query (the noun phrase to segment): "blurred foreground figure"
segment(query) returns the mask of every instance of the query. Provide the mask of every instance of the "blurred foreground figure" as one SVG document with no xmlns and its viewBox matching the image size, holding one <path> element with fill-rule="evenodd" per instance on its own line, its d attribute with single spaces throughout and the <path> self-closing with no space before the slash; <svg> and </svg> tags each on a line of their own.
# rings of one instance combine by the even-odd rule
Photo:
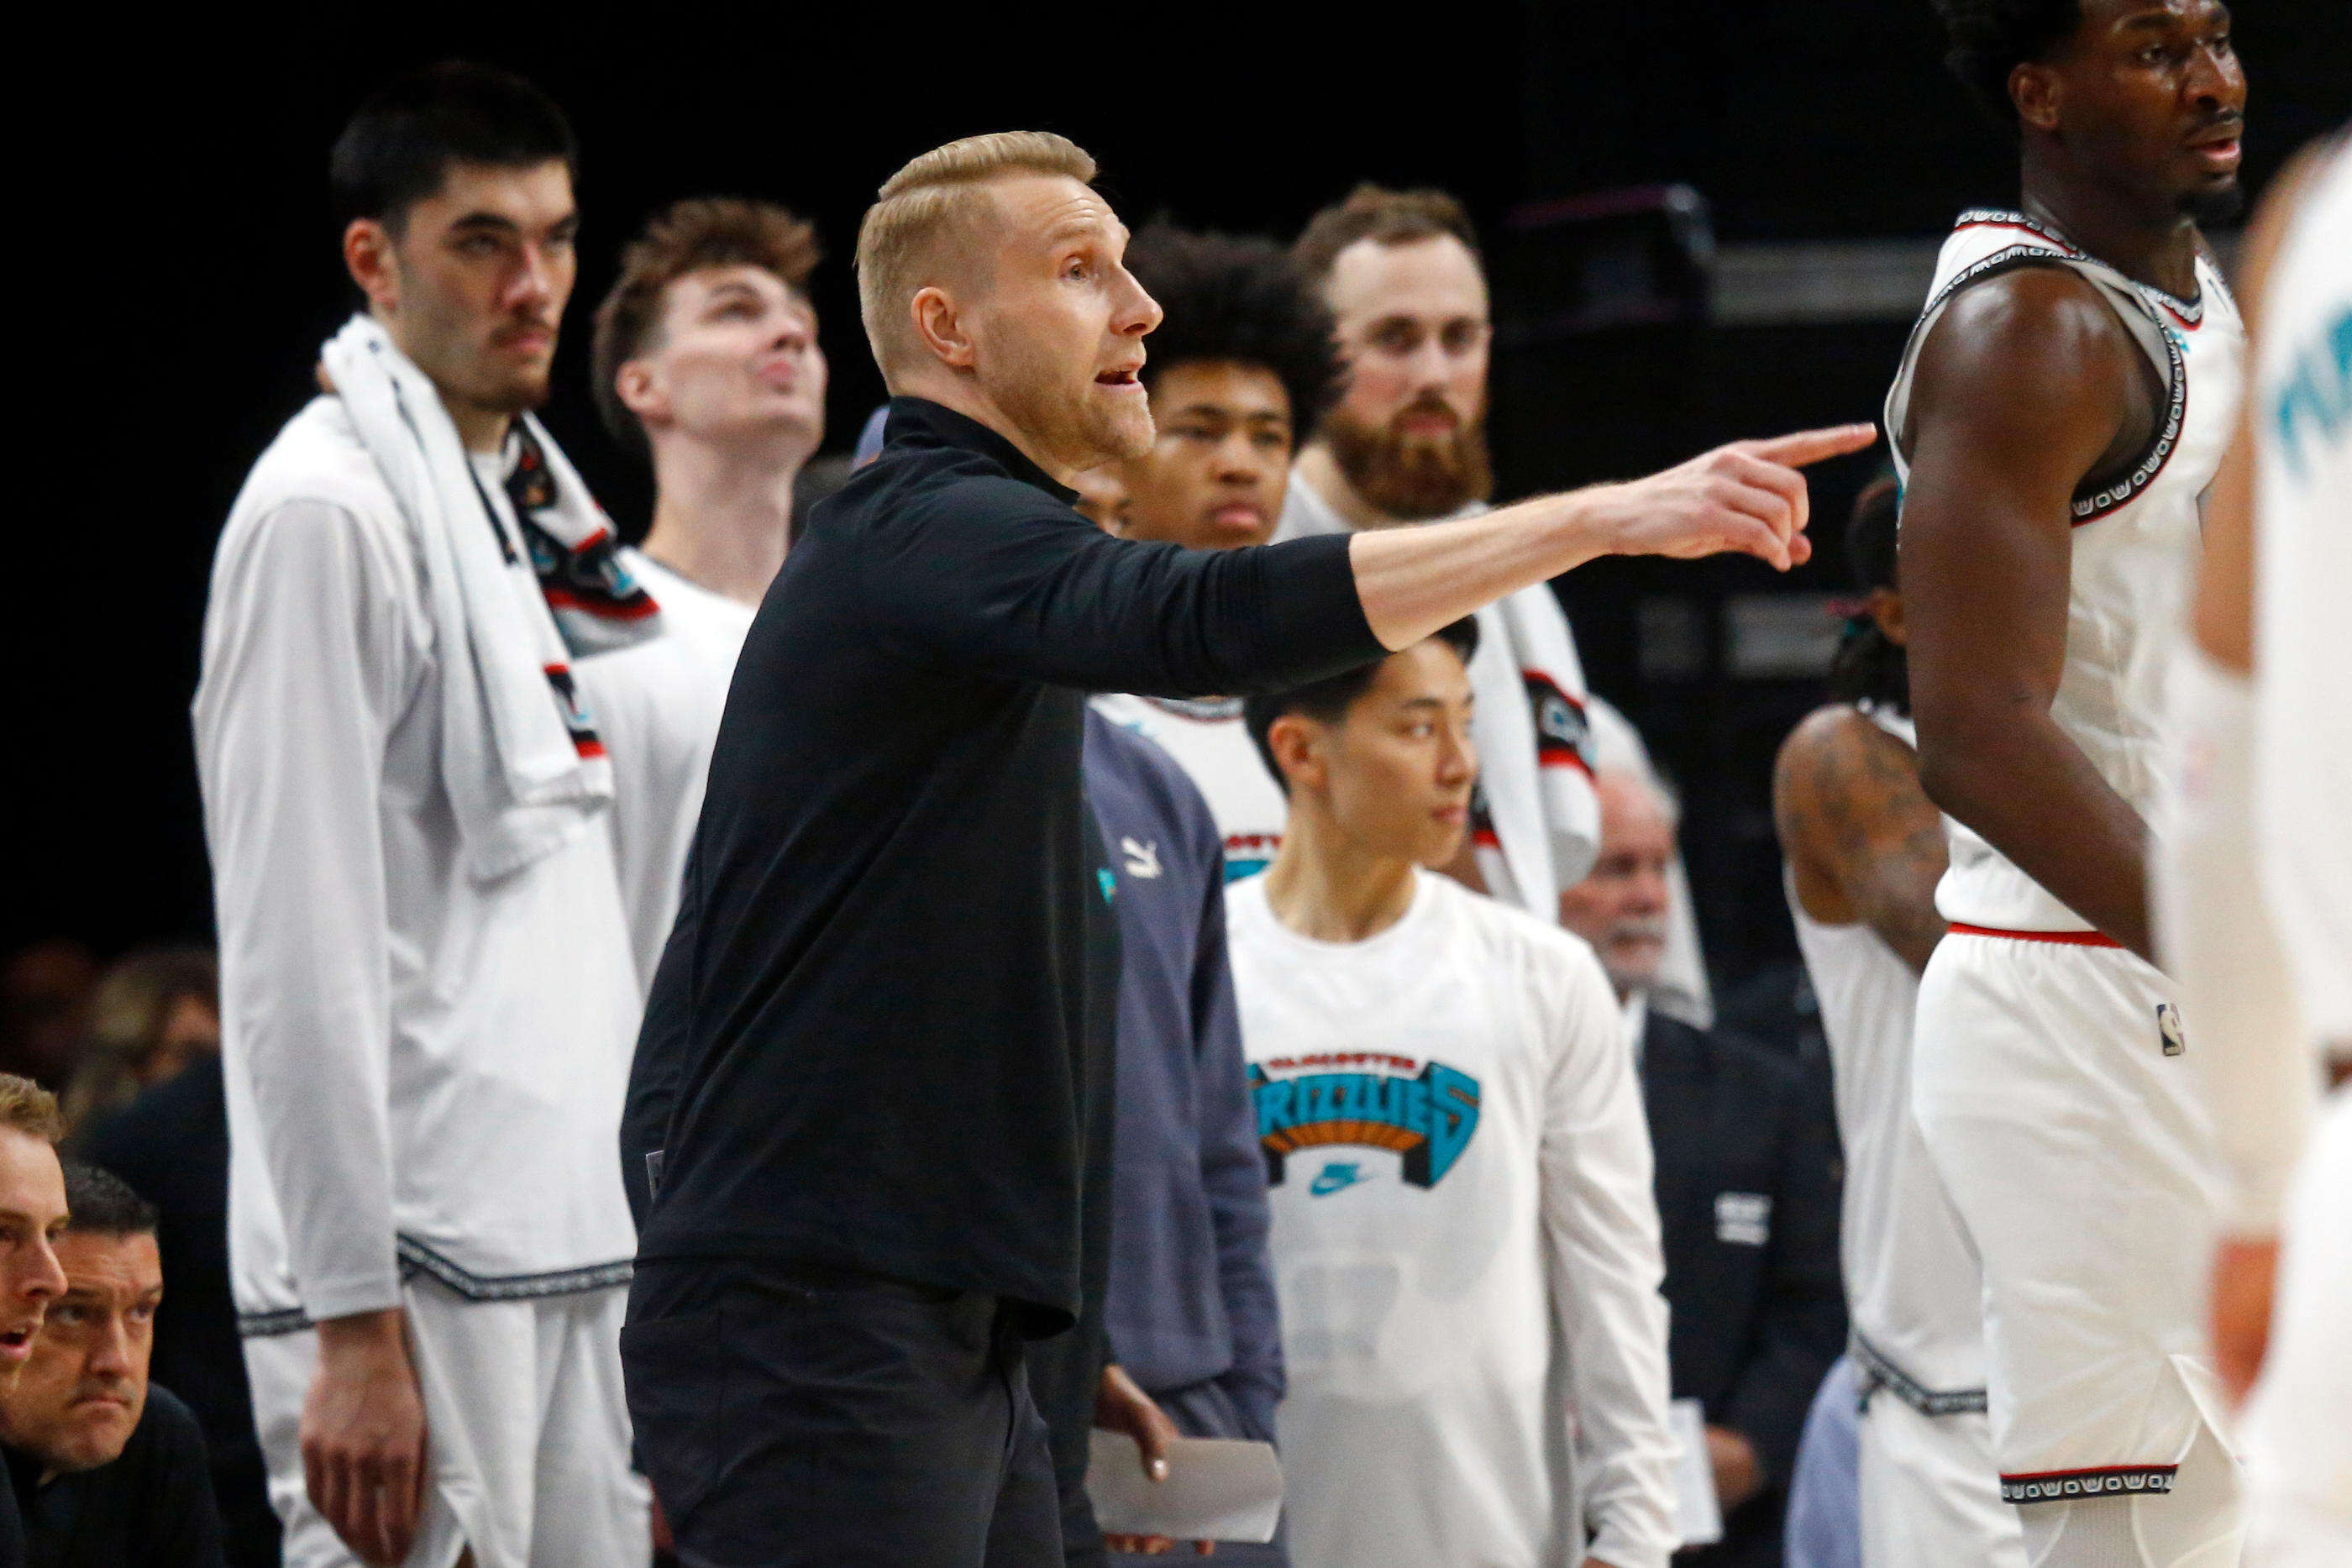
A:
<svg viewBox="0 0 2352 1568">
<path fill-rule="evenodd" d="M 2016 1505 L 2034 1568 L 2225 1568 L 2237 1561 L 2239 1481 L 2199 1324 L 2218 1163 L 2196 1080 L 2196 1022 L 2150 961 L 2145 871 L 2164 740 L 2162 682 L 2199 543 L 2201 505 L 2232 428 L 2242 371 L 2243 329 L 2198 226 L 2234 213 L 2246 84 L 2218 0 L 1941 0 L 1956 71 L 2019 141 L 2022 210 L 1962 214 L 1886 401 L 1886 426 L 1905 486 L 1900 561 L 1922 787 L 1954 822 L 1937 907 L 1952 926 L 1927 963 L 1917 1004 L 1913 1104 L 1928 1150 L 1983 1268 L 1989 1411 L 2003 1496 Z"/>
<path fill-rule="evenodd" d="M 2342 132 L 2285 172 L 2248 234 L 2245 262 L 2255 361 L 2238 442 L 2215 486 L 2192 638 L 2181 652 L 2173 694 L 2180 727 L 2179 827 L 2157 865 L 2165 947 L 2195 1017 L 2229 1184 L 2222 1238 L 2212 1277 L 2211 1313 L 2221 1374 L 2238 1397 L 2254 1384 L 2244 1423 L 2250 1495 L 2249 1561 L 2272 1568 L 2314 1568 L 2352 1562 L 2352 1098 L 2340 1090 L 2313 1126 L 2323 1056 L 2338 1074 L 2352 1062 L 2352 716 L 2342 688 L 2352 657 L 2352 150 Z"/>
<path fill-rule="evenodd" d="M 30 1563 L 41 1568 L 215 1568 L 223 1563 L 221 1538 L 203 1434 L 187 1406 L 149 1381 L 154 1321 L 165 1290 L 153 1208 L 110 1172 L 70 1160 L 64 1170 L 72 1226 L 56 1243 L 67 1289 L 51 1305 L 30 1359 L 14 1387 L 0 1393 L 0 1437 L 14 1489 L 26 1514 Z"/>
<path fill-rule="evenodd" d="M 1903 594 L 1895 588 L 1897 492 L 1891 477 L 1864 491 L 1848 533 L 1848 556 L 1866 600 L 1845 633 L 1831 674 L 1832 702 L 1803 720 L 1783 746 L 1775 769 L 1775 813 L 1788 869 L 1788 899 L 1829 1044 L 1845 1169 L 1841 1244 L 1855 1377 L 1863 1393 L 1858 1447 L 1864 1568 L 1937 1568 L 1958 1563 L 2023 1568 L 2017 1511 L 2000 1499 L 1988 1420 L 1979 1265 L 1925 1146 L 1912 1111 L 1912 1049 L 1918 976 L 1945 934 L 1934 892 L 1948 863 L 1942 821 L 1920 786 L 1910 706 Z"/>
<path fill-rule="evenodd" d="M 613 774 L 571 664 L 658 632 L 657 608 L 614 557 L 611 528 L 531 410 L 541 403 L 574 269 L 573 140 L 559 110 L 528 82 L 488 68 L 447 64 L 401 78 L 360 109 L 331 162 L 347 269 L 367 303 L 322 350 L 325 394 L 288 423 L 239 493 L 216 557 L 194 716 L 221 938 L 234 1273 L 257 1426 L 292 1565 L 394 1563 L 443 1568 L 466 1550 L 478 1568 L 641 1568 L 649 1552 L 646 1490 L 631 1471 L 616 1343 L 634 1239 L 614 1148 L 637 988 L 608 835 Z"/>
</svg>

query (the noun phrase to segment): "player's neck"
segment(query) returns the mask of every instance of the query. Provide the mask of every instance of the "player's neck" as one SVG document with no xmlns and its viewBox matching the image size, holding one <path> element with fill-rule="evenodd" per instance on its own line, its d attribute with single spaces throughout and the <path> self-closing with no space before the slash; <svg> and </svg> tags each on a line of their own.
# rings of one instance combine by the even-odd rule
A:
<svg viewBox="0 0 2352 1568">
<path fill-rule="evenodd" d="M 788 546 L 793 484 L 805 458 L 798 447 L 771 444 L 753 453 L 683 441 L 667 442 L 656 452 L 656 499 L 652 524 L 641 548 L 646 555 L 698 585 L 741 603 L 756 607 L 784 560 Z"/>
<path fill-rule="evenodd" d="M 1274 913 L 1286 927 L 1312 940 L 1348 945 L 1370 939 L 1402 918 L 1413 900 L 1417 868 L 1412 861 L 1371 853 L 1348 840 L 1327 817 L 1309 805 L 1294 804 L 1281 847 L 1266 873 L 1266 895 Z"/>
<path fill-rule="evenodd" d="M 1354 530 L 1394 526 L 1402 520 L 1388 515 L 1364 498 L 1347 477 L 1327 443 L 1315 440 L 1302 448 L 1292 470 L 1290 484 L 1304 486 Z"/>
<path fill-rule="evenodd" d="M 2028 215 L 2062 234 L 2066 239 L 2132 279 L 2181 298 L 2193 297 L 2198 290 L 2195 265 L 2199 235 L 2194 221 L 2176 208 L 2151 205 L 2143 195 L 2125 192 L 2081 170 L 2061 165 L 2055 157 L 2029 143 L 2023 157 L 2022 204 Z"/>
</svg>

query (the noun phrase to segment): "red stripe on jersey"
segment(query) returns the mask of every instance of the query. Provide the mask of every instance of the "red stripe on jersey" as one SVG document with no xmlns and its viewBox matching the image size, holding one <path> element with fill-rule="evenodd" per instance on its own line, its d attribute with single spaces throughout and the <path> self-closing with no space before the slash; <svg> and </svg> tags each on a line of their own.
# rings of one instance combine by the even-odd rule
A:
<svg viewBox="0 0 2352 1568">
<path fill-rule="evenodd" d="M 2028 931 L 1991 928 L 1961 922 L 1951 922 L 1948 928 L 1951 934 L 1975 936 L 2061 945 L 2111 948 L 2120 948 L 2122 945 L 2100 931 Z"/>
</svg>

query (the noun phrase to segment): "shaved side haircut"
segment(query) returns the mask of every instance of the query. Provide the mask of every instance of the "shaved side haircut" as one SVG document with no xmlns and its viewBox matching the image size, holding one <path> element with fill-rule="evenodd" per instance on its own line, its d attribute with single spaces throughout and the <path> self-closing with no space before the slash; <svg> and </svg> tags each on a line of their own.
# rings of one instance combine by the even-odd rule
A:
<svg viewBox="0 0 2352 1568">
<path fill-rule="evenodd" d="M 918 291 L 939 281 L 939 261 L 950 254 L 976 252 L 994 214 L 985 183 L 1010 174 L 1063 175 L 1091 186 L 1097 173 L 1097 163 L 1085 151 L 1059 134 L 1041 131 L 1003 131 L 955 141 L 914 158 L 882 185 L 862 222 L 856 254 L 861 318 L 877 363 L 887 376 L 916 350 L 906 306 Z"/>
</svg>

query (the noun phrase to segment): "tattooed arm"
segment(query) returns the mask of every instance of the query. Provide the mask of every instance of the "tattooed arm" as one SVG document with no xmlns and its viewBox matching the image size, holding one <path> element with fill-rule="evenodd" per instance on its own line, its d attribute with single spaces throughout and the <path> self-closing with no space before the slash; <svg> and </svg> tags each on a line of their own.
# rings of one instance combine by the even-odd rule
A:
<svg viewBox="0 0 2352 1568">
<path fill-rule="evenodd" d="M 1915 969 L 1922 970 L 1946 927 L 1933 903 L 1935 888 L 1948 863 L 1941 817 L 1920 786 L 1917 758 L 1912 748 L 1850 706 L 1820 709 L 1802 722 L 1783 745 L 1774 772 L 1774 811 L 1780 838 L 1792 870 L 1798 901 L 1810 916 L 1830 925 L 1866 924 Z"/>
</svg>

